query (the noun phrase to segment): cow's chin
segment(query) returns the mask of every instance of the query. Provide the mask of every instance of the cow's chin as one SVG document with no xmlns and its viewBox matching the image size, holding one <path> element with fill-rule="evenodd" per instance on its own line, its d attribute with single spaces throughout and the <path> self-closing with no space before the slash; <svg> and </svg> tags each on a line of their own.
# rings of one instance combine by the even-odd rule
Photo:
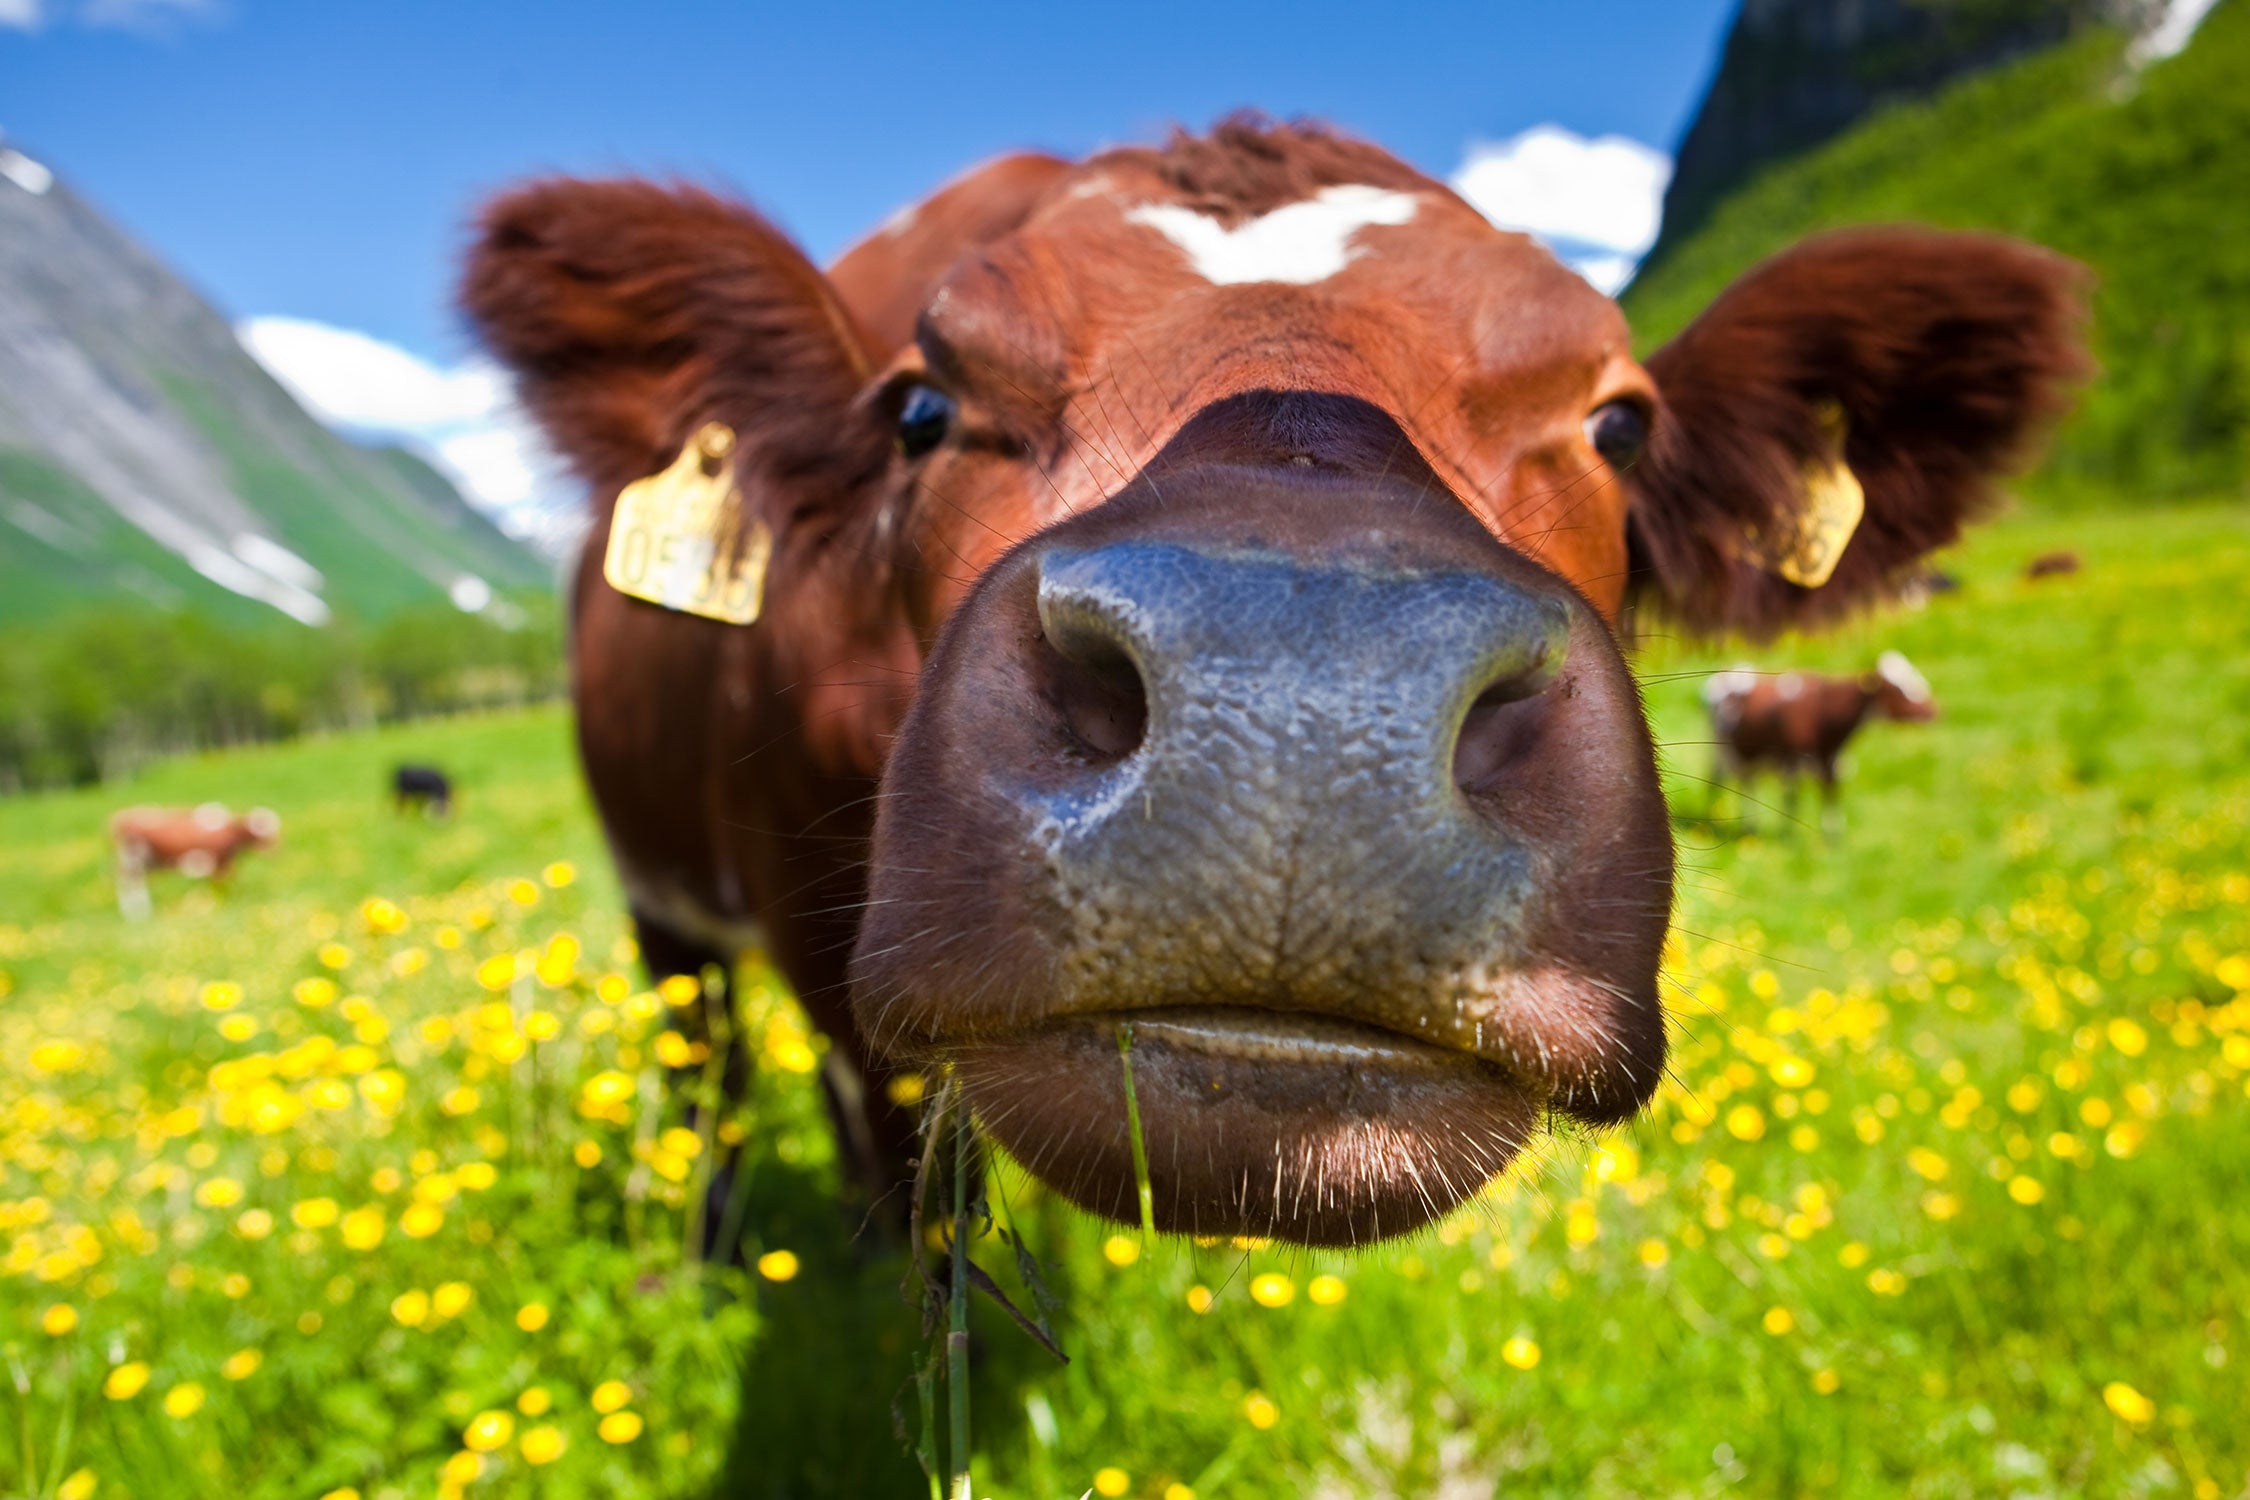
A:
<svg viewBox="0 0 2250 1500">
<path fill-rule="evenodd" d="M 1356 1246 L 1412 1231 L 1453 1210 L 1509 1164 L 1534 1133 L 1546 1101 L 1490 1062 L 1353 1022 L 1243 1008 L 1169 1008 L 1060 1018 L 1035 1032 L 948 1049 L 981 1126 L 1049 1186 L 1086 1210 L 1128 1223 L 1138 1221 L 1137 1183 L 1119 1043 L 1120 1025 L 1130 1023 L 1132 1075 L 1158 1229 L 1192 1235 L 1249 1235 L 1314 1246 Z"/>
</svg>

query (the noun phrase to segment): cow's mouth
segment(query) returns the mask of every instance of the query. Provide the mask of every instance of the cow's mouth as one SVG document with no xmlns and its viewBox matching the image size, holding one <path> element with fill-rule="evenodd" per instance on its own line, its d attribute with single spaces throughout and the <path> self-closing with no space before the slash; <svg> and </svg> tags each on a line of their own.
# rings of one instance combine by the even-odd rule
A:
<svg viewBox="0 0 2250 1500">
<path fill-rule="evenodd" d="M 1078 1018 L 1098 1029 L 1106 1024 L 1114 1032 L 1127 1027 L 1129 1039 L 1220 1059 L 1289 1065 L 1368 1066 L 1404 1068 L 1457 1066 L 1463 1059 L 1461 1052 L 1381 1027 L 1322 1014 L 1279 1011 L 1233 1006 L 1196 1006 L 1119 1012 Z"/>
<path fill-rule="evenodd" d="M 1032 1031 L 948 1048 L 982 1126 L 1037 1174 L 1081 1207 L 1129 1222 L 1137 1215 L 1137 1188 L 1119 1037 L 1126 1033 L 1157 1227 L 1170 1232 L 1268 1236 L 1305 1244 L 1356 1244 L 1409 1231 L 1453 1209 L 1509 1164 L 1535 1131 L 1546 1100 L 1544 1091 L 1471 1054 L 1358 1022 L 1320 1015 L 1220 1005 L 1087 1013 L 1054 1019 Z"/>
</svg>

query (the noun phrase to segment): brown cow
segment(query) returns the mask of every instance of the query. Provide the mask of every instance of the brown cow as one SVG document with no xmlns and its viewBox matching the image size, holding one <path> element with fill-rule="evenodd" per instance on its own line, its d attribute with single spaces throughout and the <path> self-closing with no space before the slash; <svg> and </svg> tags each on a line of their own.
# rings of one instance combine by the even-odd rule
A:
<svg viewBox="0 0 2250 1500">
<path fill-rule="evenodd" d="M 1841 677 L 1802 672 L 1763 674 L 1744 664 L 1710 676 L 1702 692 L 1712 727 L 1716 754 L 1712 782 L 1713 807 L 1730 782 L 1741 788 L 1756 769 L 1769 766 L 1783 778 L 1789 812 L 1794 815 L 1801 776 L 1809 772 L 1821 785 L 1824 806 L 1833 805 L 1837 789 L 1838 759 L 1845 745 L 1870 715 L 1902 722 L 1923 722 L 1935 718 L 1938 709 L 1926 680 L 1901 652 L 1885 651 L 1872 672 Z"/>
<path fill-rule="evenodd" d="M 237 817 L 215 802 L 191 808 L 129 807 L 113 815 L 109 827 L 115 851 L 117 892 L 121 912 L 130 919 L 146 918 L 151 908 L 146 876 L 153 870 L 174 869 L 191 878 L 224 880 L 237 856 L 247 849 L 271 849 L 278 841 L 281 820 L 271 809 L 257 808 Z"/>
<path fill-rule="evenodd" d="M 1131 1216 L 1136 1196 L 1118 1049 L 1127 1022 L 1158 1224 L 1346 1243 L 1414 1229 L 1505 1168 L 1549 1110 L 1591 1124 L 1624 1120 L 1651 1097 L 1666 1049 L 1656 974 L 1671 903 L 1672 850 L 1648 732 L 1617 636 L 1629 601 L 1645 600 L 1695 629 L 1764 631 L 1824 621 L 1877 597 L 1989 503 L 1988 476 L 2018 456 L 2082 365 L 2077 269 L 2003 238 L 1890 227 L 1820 237 L 1753 270 L 1644 365 L 1615 306 L 1529 238 L 1497 230 L 1447 188 L 1376 148 L 1315 127 L 1232 120 L 1208 134 L 1070 163 L 1015 157 L 952 187 L 822 273 L 763 218 L 704 192 L 631 181 L 544 180 L 490 205 L 464 281 L 465 309 L 598 503 L 572 602 L 581 753 L 654 972 L 695 972 L 760 936 L 832 1044 L 825 1075 L 849 1157 L 875 1192 L 897 1184 L 915 1135 L 896 1071 L 950 1064 L 983 1128 L 1058 1191 L 1100 1214 Z M 627 596 L 604 579 L 612 496 L 654 474 L 733 485 L 713 534 L 764 614 L 734 625 Z M 1841 556 L 1786 540 L 1821 531 Z"/>
</svg>

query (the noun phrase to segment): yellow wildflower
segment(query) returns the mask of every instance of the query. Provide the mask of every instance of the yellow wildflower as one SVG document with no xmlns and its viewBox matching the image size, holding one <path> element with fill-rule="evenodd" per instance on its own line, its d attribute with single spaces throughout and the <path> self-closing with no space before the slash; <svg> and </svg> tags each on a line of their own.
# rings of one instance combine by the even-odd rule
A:
<svg viewBox="0 0 2250 1500">
<path fill-rule="evenodd" d="M 1272 1428 L 1278 1421 L 1280 1413 L 1277 1405 L 1262 1392 L 1252 1391 L 1244 1402 L 1244 1415 L 1253 1427 L 1263 1430 Z"/>
<path fill-rule="evenodd" d="M 1092 1482 L 1094 1490 L 1099 1494 L 1112 1500 L 1125 1495 L 1130 1487 L 1130 1479 L 1127 1471 L 1114 1467 L 1104 1467 L 1096 1472 Z"/>
<path fill-rule="evenodd" d="M 554 1462 L 562 1456 L 568 1447 L 567 1438 L 557 1429 L 549 1424 L 527 1429 L 519 1443 L 519 1451 L 527 1464 L 538 1466 Z"/>
<path fill-rule="evenodd" d="M 1269 1308 L 1281 1308 L 1294 1300 L 1296 1289 L 1292 1280 L 1286 1275 L 1276 1272 L 1267 1272 L 1254 1277 L 1250 1284 L 1250 1295 L 1259 1305 Z"/>
<path fill-rule="evenodd" d="M 254 1348 L 244 1348 L 229 1356 L 221 1365 L 221 1374 L 230 1381 L 241 1381 L 252 1375 L 263 1365 L 263 1352 Z"/>
<path fill-rule="evenodd" d="M 526 1304 L 519 1309 L 515 1320 L 519 1328 L 526 1332 L 537 1332 L 546 1326 L 550 1318 L 550 1311 L 543 1303 L 534 1302 Z"/>
<path fill-rule="evenodd" d="M 432 1290 L 431 1306 L 438 1316 L 445 1318 L 457 1317 L 471 1305 L 474 1299 L 474 1291 L 467 1283 L 455 1281 L 441 1284 Z"/>
<path fill-rule="evenodd" d="M 436 1233 L 443 1225 L 446 1217 L 443 1209 L 432 1203 L 417 1201 L 405 1209 L 400 1216 L 399 1225 L 401 1232 L 412 1238 L 426 1238 Z"/>
<path fill-rule="evenodd" d="M 517 1408 L 523 1415 L 536 1418 L 552 1409 L 552 1395 L 544 1387 L 534 1386 L 528 1388 L 519 1395 L 516 1404 Z"/>
<path fill-rule="evenodd" d="M 2154 1403 L 2132 1386 L 2123 1382 L 2109 1382 L 2102 1390 L 2103 1401 L 2113 1413 L 2121 1419 L 2136 1426 L 2142 1426 L 2152 1421 L 2156 1411 Z"/>
<path fill-rule="evenodd" d="M 394 1298 L 390 1306 L 390 1312 L 396 1321 L 408 1327 L 419 1328 L 428 1320 L 431 1309 L 431 1301 L 427 1293 L 418 1289 L 410 1289 Z"/>
<path fill-rule="evenodd" d="M 59 1303 L 48 1306 L 41 1318 L 41 1327 L 49 1336 L 60 1337 L 68 1334 L 78 1326 L 80 1319 L 75 1307 L 67 1303 Z"/>
<path fill-rule="evenodd" d="M 641 1434 L 644 1425 L 641 1416 L 630 1410 L 619 1410 L 603 1418 L 597 1429 L 599 1436 L 606 1442 L 620 1445 L 632 1442 Z"/>
<path fill-rule="evenodd" d="M 1540 1362 L 1542 1351 L 1536 1342 L 1526 1337 L 1519 1336 L 1509 1339 L 1502 1347 L 1502 1357 L 1505 1363 L 1520 1370 L 1530 1370 Z"/>
<path fill-rule="evenodd" d="M 205 1402 L 206 1394 L 204 1387 L 197 1382 L 183 1382 L 171 1388 L 163 1398 L 162 1407 L 166 1414 L 176 1419 L 185 1419 L 201 1409 Z"/>
<path fill-rule="evenodd" d="M 150 1372 L 148 1365 L 142 1362 L 134 1361 L 115 1367 L 106 1378 L 103 1387 L 105 1396 L 114 1401 L 128 1400 L 138 1394 L 148 1383 Z"/>
<path fill-rule="evenodd" d="M 1122 1268 L 1134 1264 L 1140 1258 L 1141 1246 L 1136 1238 L 1120 1234 L 1107 1237 L 1103 1247 L 1104 1256 L 1112 1264 Z"/>
<path fill-rule="evenodd" d="M 1343 1279 L 1333 1275 L 1325 1274 L 1313 1278 L 1306 1287 L 1308 1299 L 1317 1305 L 1332 1306 L 1344 1300 L 1347 1294 L 1347 1286 Z"/>
<path fill-rule="evenodd" d="M 231 1178 L 219 1177 L 205 1180 L 197 1186 L 194 1196 L 199 1205 L 210 1208 L 225 1208 L 239 1202 L 243 1195 L 243 1188 L 239 1182 Z"/>
<path fill-rule="evenodd" d="M 770 1280 L 778 1282 L 786 1282 L 798 1275 L 800 1264 L 798 1256 L 785 1248 L 768 1252 L 758 1257 L 757 1268 L 760 1274 Z"/>
<path fill-rule="evenodd" d="M 357 1250 L 372 1249 L 381 1243 L 386 1233 L 385 1213 L 378 1207 L 369 1204 L 343 1216 L 340 1232 L 344 1244 L 349 1248 Z"/>
<path fill-rule="evenodd" d="M 96 1492 L 98 1481 L 91 1469 L 81 1468 L 69 1475 L 56 1489 L 56 1500 L 89 1500 Z"/>
<path fill-rule="evenodd" d="M 491 1452 L 505 1446 L 514 1433 L 514 1417 L 506 1411 L 494 1409 L 481 1412 L 472 1419 L 464 1430 L 462 1442 L 466 1448 L 477 1453 Z"/>
</svg>

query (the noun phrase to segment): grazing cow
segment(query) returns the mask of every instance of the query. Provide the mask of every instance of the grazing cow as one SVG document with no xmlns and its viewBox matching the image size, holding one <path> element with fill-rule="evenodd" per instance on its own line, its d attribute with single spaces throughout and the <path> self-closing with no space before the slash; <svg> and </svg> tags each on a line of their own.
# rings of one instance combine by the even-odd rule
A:
<svg viewBox="0 0 2250 1500">
<path fill-rule="evenodd" d="M 2068 549 L 2059 549 L 2037 555 L 2026 564 L 2023 575 L 2027 581 L 2037 581 L 2044 578 L 2070 575 L 2078 572 L 2082 565 L 2079 553 Z"/>
<path fill-rule="evenodd" d="M 441 819 L 449 816 L 453 795 L 452 783 L 443 771 L 433 766 L 407 764 L 398 766 L 392 776 L 393 802 L 400 813 L 418 809 Z"/>
<path fill-rule="evenodd" d="M 825 274 L 753 211 L 691 188 L 555 178 L 508 192 L 485 210 L 462 290 L 468 316 L 598 504 L 571 598 L 580 752 L 653 972 L 694 973 L 761 939 L 831 1044 L 823 1074 L 848 1159 L 875 1193 L 898 1185 L 917 1127 L 898 1073 L 948 1064 L 982 1128 L 1063 1195 L 1103 1215 L 1133 1217 L 1137 1194 L 1119 1049 L 1128 1040 L 1157 1224 L 1338 1244 L 1405 1232 L 1452 1208 L 1506 1166 L 1549 1113 L 1597 1124 L 1629 1118 L 1653 1093 L 1666 1051 L 1656 976 L 1672 898 L 1672 847 L 1648 732 L 1619 638 L 1636 600 L 1700 631 L 1815 625 L 1881 596 L 1978 513 L 2082 367 L 2078 268 L 2012 240 L 1899 227 L 1825 235 L 1753 269 L 1645 363 L 1617 307 L 1528 237 L 1497 230 L 1453 192 L 1375 147 L 1314 127 L 1237 119 L 1159 147 L 990 165 L 897 219 Z"/>
<path fill-rule="evenodd" d="M 1714 735 L 1713 805 L 1729 783 L 1742 787 L 1754 770 L 1769 766 L 1784 778 L 1789 812 L 1794 813 L 1801 776 L 1808 771 L 1820 782 L 1825 806 L 1833 804 L 1837 788 L 1837 763 L 1843 747 L 1870 715 L 1903 722 L 1924 722 L 1936 717 L 1937 707 L 1926 681 L 1901 652 L 1885 651 L 1872 672 L 1842 678 L 1798 671 L 1763 675 L 1745 664 L 1713 675 L 1705 683 L 1703 695 Z"/>
<path fill-rule="evenodd" d="M 213 802 L 190 808 L 129 807 L 113 815 L 109 825 L 116 858 L 116 882 L 120 912 L 132 919 L 146 918 L 151 908 L 146 878 L 151 870 L 174 869 L 191 878 L 224 880 L 237 856 L 247 849 L 271 849 L 278 841 L 281 820 L 271 809 L 257 808 L 237 817 L 223 805 Z"/>
</svg>

